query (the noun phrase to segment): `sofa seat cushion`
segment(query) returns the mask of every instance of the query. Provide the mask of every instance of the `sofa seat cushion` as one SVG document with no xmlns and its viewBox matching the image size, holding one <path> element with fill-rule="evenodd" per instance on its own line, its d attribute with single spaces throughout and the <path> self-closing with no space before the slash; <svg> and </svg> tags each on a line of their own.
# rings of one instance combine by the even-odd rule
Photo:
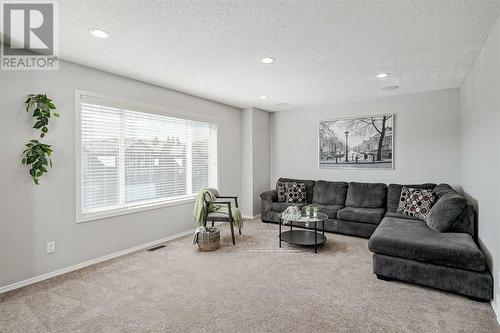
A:
<svg viewBox="0 0 500 333">
<path fill-rule="evenodd" d="M 386 199 L 386 194 L 387 188 L 386 184 L 380 183 L 364 183 L 350 182 L 348 185 L 348 190 L 346 199 L 345 206 L 350 207 L 375 208 L 380 208 L 385 207 Z"/>
<path fill-rule="evenodd" d="M 432 231 L 425 222 L 412 220 L 389 217 L 385 217 L 369 240 L 368 245 L 370 251 L 381 254 L 397 257 L 410 259 L 433 264 L 476 271 L 484 271 L 486 268 L 485 258 L 469 234 L 463 233 L 443 233 Z"/>
<path fill-rule="evenodd" d="M 286 210 L 287 207 L 292 206 L 297 206 L 299 209 L 305 206 L 307 204 L 305 203 L 296 203 L 278 202 L 272 202 L 271 205 L 271 211 L 278 212 L 280 213 Z"/>
<path fill-rule="evenodd" d="M 329 219 L 336 219 L 337 217 L 337 212 L 345 206 L 341 205 L 324 205 L 316 204 L 312 204 L 305 207 L 318 207 L 319 212 L 327 215 Z"/>
<path fill-rule="evenodd" d="M 383 218 L 386 212 L 385 208 L 365 208 L 349 207 L 345 207 L 337 212 L 337 218 L 340 220 L 356 222 L 368 223 L 373 224 L 379 224 Z"/>
</svg>

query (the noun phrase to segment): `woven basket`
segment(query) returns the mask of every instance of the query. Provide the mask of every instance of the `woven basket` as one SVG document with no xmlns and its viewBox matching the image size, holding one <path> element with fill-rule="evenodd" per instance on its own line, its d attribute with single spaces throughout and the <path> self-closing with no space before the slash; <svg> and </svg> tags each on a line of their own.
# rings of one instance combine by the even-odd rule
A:
<svg viewBox="0 0 500 333">
<path fill-rule="evenodd" d="M 197 242 L 200 251 L 213 251 L 218 249 L 220 245 L 220 231 L 217 229 L 213 231 L 203 231 L 199 233 Z"/>
</svg>

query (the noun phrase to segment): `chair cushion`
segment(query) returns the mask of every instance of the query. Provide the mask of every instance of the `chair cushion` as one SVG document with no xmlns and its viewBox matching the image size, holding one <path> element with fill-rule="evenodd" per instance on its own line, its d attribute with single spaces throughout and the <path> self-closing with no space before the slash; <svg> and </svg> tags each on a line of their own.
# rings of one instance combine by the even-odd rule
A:
<svg viewBox="0 0 500 333">
<path fill-rule="evenodd" d="M 296 206 L 300 208 L 304 207 L 307 204 L 305 203 L 295 203 L 277 202 L 272 202 L 271 205 L 271 211 L 278 212 L 280 213 L 286 210 L 287 207 L 292 206 Z"/>
<path fill-rule="evenodd" d="M 304 183 L 304 184 L 306 188 L 306 199 L 308 203 L 311 203 L 312 201 L 314 185 L 315 185 L 315 181 L 313 180 L 305 180 L 286 178 L 279 178 L 277 182 L 285 182 L 283 183 L 289 182 Z"/>
<path fill-rule="evenodd" d="M 320 180 L 316 182 L 314 188 L 312 202 L 316 204 L 329 205 L 344 205 L 346 199 L 348 186 L 348 182 L 335 182 Z"/>
<path fill-rule="evenodd" d="M 324 205 L 316 204 L 313 204 L 305 206 L 308 207 L 318 207 L 319 212 L 327 215 L 329 219 L 336 219 L 337 217 L 337 212 L 345 206 L 341 205 Z"/>
<path fill-rule="evenodd" d="M 349 207 L 345 207 L 337 212 L 337 218 L 340 220 L 356 222 L 360 222 L 374 224 L 379 224 L 383 218 L 385 213 L 385 208 L 369 208 Z"/>
<path fill-rule="evenodd" d="M 401 193 L 401 191 L 403 186 L 414 188 L 432 190 L 436 187 L 436 184 L 430 183 L 426 183 L 422 184 L 414 184 L 410 185 L 394 184 L 390 184 L 387 189 L 387 210 L 395 212 L 398 207 Z"/>
<path fill-rule="evenodd" d="M 463 213 L 467 205 L 467 200 L 461 195 L 453 190 L 451 190 L 442 195 L 430 211 L 426 221 L 427 224 L 432 230 L 440 232 L 446 232 L 452 229 L 456 221 Z"/>
<path fill-rule="evenodd" d="M 212 212 L 207 215 L 207 221 L 216 221 L 229 222 L 229 216 L 227 213 L 221 212 Z"/>
<path fill-rule="evenodd" d="M 347 195 L 345 206 L 348 207 L 376 208 L 380 208 L 385 206 L 386 196 L 386 192 L 387 188 L 386 184 L 380 183 L 362 183 L 350 182 L 348 186 L 348 190 Z"/>
<path fill-rule="evenodd" d="M 427 226 L 425 222 L 399 218 L 385 217 L 373 234 L 368 242 L 368 246 L 371 251 L 380 254 L 409 259 L 440 265 L 483 272 L 486 268 L 485 258 L 475 243 L 471 235 L 463 233 L 442 233 L 433 231 Z"/>
</svg>

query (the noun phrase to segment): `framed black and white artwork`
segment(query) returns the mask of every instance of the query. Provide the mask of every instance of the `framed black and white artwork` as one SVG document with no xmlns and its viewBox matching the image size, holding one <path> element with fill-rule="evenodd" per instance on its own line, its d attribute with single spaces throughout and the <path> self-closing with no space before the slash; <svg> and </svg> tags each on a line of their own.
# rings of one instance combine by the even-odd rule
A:
<svg viewBox="0 0 500 333">
<path fill-rule="evenodd" d="M 394 165 L 394 114 L 384 114 L 386 115 L 364 116 L 360 117 L 323 120 L 319 122 L 319 168 L 343 168 L 366 169 L 393 169 Z"/>
</svg>

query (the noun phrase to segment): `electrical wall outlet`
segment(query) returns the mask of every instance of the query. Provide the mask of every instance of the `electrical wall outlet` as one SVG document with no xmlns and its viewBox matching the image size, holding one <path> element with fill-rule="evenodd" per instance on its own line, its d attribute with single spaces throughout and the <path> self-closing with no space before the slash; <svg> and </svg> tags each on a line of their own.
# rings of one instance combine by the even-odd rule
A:
<svg viewBox="0 0 500 333">
<path fill-rule="evenodd" d="M 55 252 L 56 250 L 56 245 L 55 241 L 49 241 L 51 242 L 47 242 L 46 246 L 46 250 L 47 254 L 50 254 Z"/>
</svg>

